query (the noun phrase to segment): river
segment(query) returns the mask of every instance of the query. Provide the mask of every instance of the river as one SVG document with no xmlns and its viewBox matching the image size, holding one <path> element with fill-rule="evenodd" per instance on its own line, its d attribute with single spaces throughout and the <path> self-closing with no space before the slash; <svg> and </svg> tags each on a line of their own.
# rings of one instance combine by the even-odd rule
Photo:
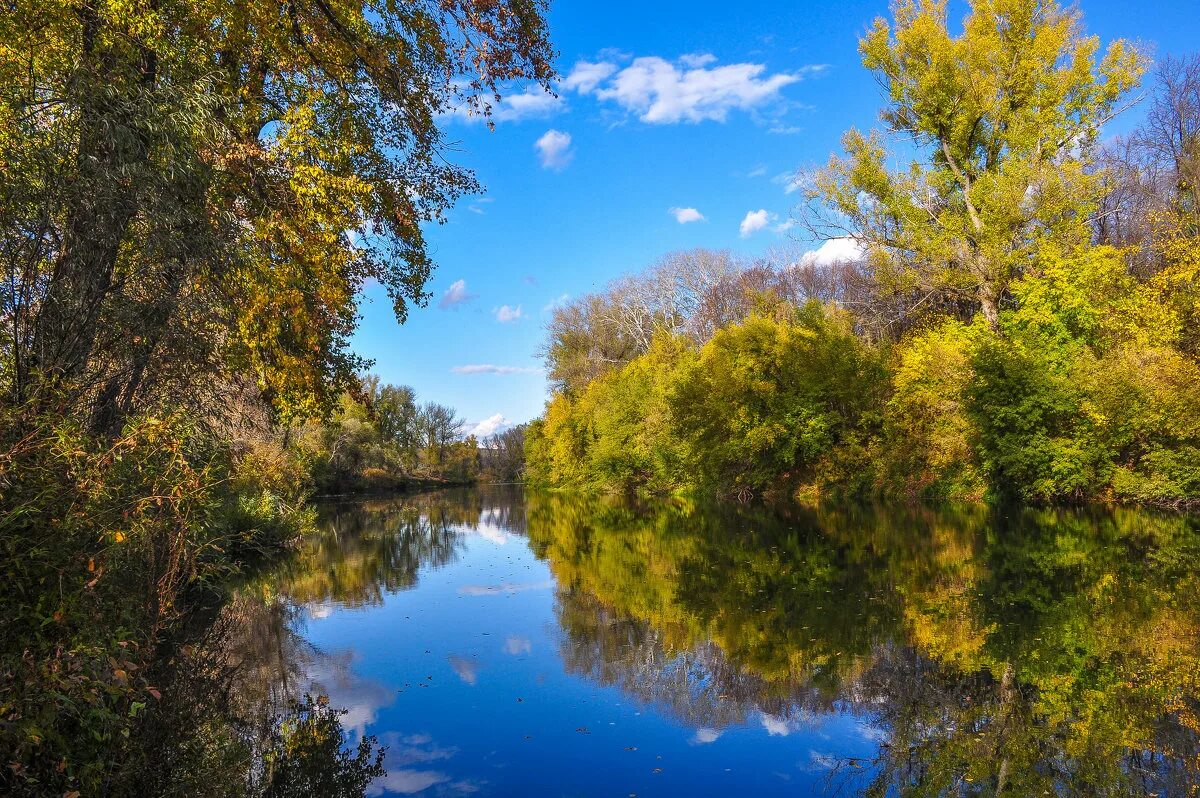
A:
<svg viewBox="0 0 1200 798">
<path fill-rule="evenodd" d="M 193 656 L 222 677 L 221 693 L 240 716 L 276 712 L 307 694 L 338 712 L 346 746 L 372 741 L 387 773 L 364 778 L 367 795 L 589 796 L 876 795 L 1191 795 L 1200 778 L 1200 523 L 1192 517 L 1120 509 L 1080 511 L 959 509 L 747 507 L 671 500 L 643 503 L 484 488 L 320 505 L 319 530 L 292 557 L 242 585 Z"/>
</svg>

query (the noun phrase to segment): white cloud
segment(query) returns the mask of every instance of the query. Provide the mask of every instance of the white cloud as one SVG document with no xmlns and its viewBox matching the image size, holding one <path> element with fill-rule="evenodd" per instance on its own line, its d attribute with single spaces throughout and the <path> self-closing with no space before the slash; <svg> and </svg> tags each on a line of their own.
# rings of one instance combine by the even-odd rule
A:
<svg viewBox="0 0 1200 798">
<path fill-rule="evenodd" d="M 796 220 L 792 219 L 788 219 L 776 225 L 772 228 L 775 233 L 784 233 L 796 226 L 797 224 Z"/>
<path fill-rule="evenodd" d="M 380 796 L 388 793 L 413 794 L 421 792 L 435 785 L 449 781 L 450 777 L 442 772 L 405 769 L 389 769 L 385 776 L 373 780 L 366 789 L 366 796 Z"/>
<path fill-rule="evenodd" d="M 693 745 L 699 745 L 710 744 L 714 742 L 722 736 L 722 731 L 712 728 L 702 727 L 697 729 L 689 742 Z"/>
<path fill-rule="evenodd" d="M 697 54 L 686 54 L 679 57 L 679 60 L 684 66 L 692 68 L 701 68 L 718 60 L 715 55 L 708 53 L 701 53 Z"/>
<path fill-rule="evenodd" d="M 497 413 L 477 423 L 475 427 L 468 432 L 468 435 L 473 435 L 477 438 L 485 437 L 493 434 L 511 425 L 511 423 L 503 414 Z"/>
<path fill-rule="evenodd" d="M 680 57 L 675 63 L 657 56 L 635 58 L 627 67 L 617 69 L 610 61 L 602 65 L 580 62 L 563 85 L 585 94 L 592 94 L 600 100 L 612 102 L 647 123 L 666 124 L 682 122 L 725 121 L 731 110 L 747 111 L 782 102 L 781 91 L 789 85 L 799 82 L 810 70 L 806 68 L 795 72 L 769 74 L 765 65 L 748 63 L 713 66 L 716 59 L 710 54 L 693 54 Z"/>
<path fill-rule="evenodd" d="M 806 769 L 812 772 L 831 770 L 835 768 L 839 763 L 839 759 L 832 754 L 819 752 L 814 750 L 810 750 L 809 755 L 810 756 L 809 765 Z"/>
<path fill-rule="evenodd" d="M 529 118 L 544 118 L 563 110 L 565 104 L 561 97 L 548 93 L 541 86 L 531 85 L 522 93 L 504 97 L 494 111 L 494 118 L 498 121 L 518 121 Z"/>
<path fill-rule="evenodd" d="M 888 734 L 887 730 L 881 727 L 862 721 L 857 724 L 856 731 L 866 740 L 877 743 L 888 739 Z"/>
<path fill-rule="evenodd" d="M 761 210 L 748 212 L 740 225 L 739 229 L 741 237 L 748 237 L 766 228 L 770 222 L 772 217 L 765 209 L 759 209 Z"/>
<path fill-rule="evenodd" d="M 344 708 L 347 712 L 342 717 L 342 727 L 353 734 L 363 735 L 367 727 L 375 723 L 381 710 L 393 704 L 397 693 L 378 682 L 357 676 L 351 671 L 342 667 L 332 658 L 318 658 L 305 673 L 307 691 L 315 695 L 323 694 L 329 697 L 332 706 Z"/>
<path fill-rule="evenodd" d="M 550 312 L 562 306 L 570 299 L 570 294 L 564 293 L 547 303 L 542 309 L 543 312 Z"/>
<path fill-rule="evenodd" d="M 479 536 L 499 546 L 507 545 L 512 537 L 499 526 L 488 523 L 481 522 L 478 527 L 474 530 Z"/>
<path fill-rule="evenodd" d="M 334 612 L 334 608 L 331 604 L 323 602 L 307 606 L 307 610 L 310 618 L 316 620 L 323 619 L 331 616 Z"/>
<path fill-rule="evenodd" d="M 494 202 L 494 198 L 490 197 L 481 197 L 468 206 L 468 211 L 481 215 L 485 214 L 484 205 Z"/>
<path fill-rule="evenodd" d="M 799 265 L 806 266 L 826 267 L 838 263 L 851 262 L 861 260 L 865 253 L 861 245 L 851 237 L 837 237 L 825 241 L 818 249 L 807 252 L 798 260 Z"/>
<path fill-rule="evenodd" d="M 756 178 L 765 176 L 767 173 L 767 166 L 759 165 L 745 175 L 748 178 Z"/>
<path fill-rule="evenodd" d="M 503 651 L 508 654 L 514 656 L 531 653 L 531 640 L 526 637 L 514 635 L 507 637 L 503 647 Z"/>
<path fill-rule="evenodd" d="M 506 366 L 490 364 L 471 364 L 467 365 L 455 366 L 450 370 L 455 374 L 466 375 L 492 374 L 497 375 L 531 374 L 540 373 L 542 369 L 535 367 L 526 367 Z"/>
<path fill-rule="evenodd" d="M 786 719 L 762 712 L 761 717 L 761 721 L 763 728 L 767 731 L 769 736 L 788 736 L 791 731 L 791 727 Z"/>
<path fill-rule="evenodd" d="M 521 306 L 512 307 L 508 305 L 503 305 L 498 308 L 494 309 L 493 313 L 498 321 L 502 323 L 509 323 L 523 318 L 524 314 Z"/>
<path fill-rule="evenodd" d="M 608 61 L 594 62 L 581 61 L 576 63 L 570 74 L 563 80 L 562 85 L 564 89 L 577 91 L 584 94 L 591 93 L 601 83 L 613 75 L 620 67 Z"/>
<path fill-rule="evenodd" d="M 449 655 L 447 659 L 452 669 L 463 683 L 472 686 L 476 685 L 478 680 L 479 665 L 477 661 L 463 658 L 456 655 Z"/>
<path fill-rule="evenodd" d="M 673 215 L 679 224 L 685 224 L 706 221 L 706 217 L 693 207 L 673 207 L 669 209 L 669 213 Z"/>
<path fill-rule="evenodd" d="M 439 308 L 446 309 L 475 298 L 473 294 L 468 293 L 465 280 L 461 279 L 451 284 L 439 302 Z"/>
<path fill-rule="evenodd" d="M 543 168 L 558 170 L 565 168 L 574 157 L 574 151 L 570 149 L 572 140 L 571 135 L 551 128 L 535 142 L 535 148 L 538 152 L 540 161 Z"/>
<path fill-rule="evenodd" d="M 490 100 L 492 120 L 498 122 L 518 122 L 526 119 L 545 118 L 556 114 L 565 109 L 566 105 L 562 98 L 546 91 L 538 84 L 530 84 L 523 91 L 505 96 L 499 101 Z M 463 105 L 448 112 L 445 116 L 470 124 L 482 122 L 487 118 L 480 113 L 472 111 L 469 105 Z"/>
<path fill-rule="evenodd" d="M 775 176 L 771 181 L 777 184 L 783 185 L 786 194 L 791 194 L 804 189 L 807 185 L 807 180 L 805 176 L 799 173 L 793 172 L 789 172 Z"/>
<path fill-rule="evenodd" d="M 460 749 L 454 747 L 443 747 L 434 743 L 432 736 L 426 733 L 403 735 L 396 732 L 389 732 L 383 735 L 383 742 L 386 747 L 385 765 L 389 771 L 394 767 L 407 766 L 420 763 L 425 763 L 454 758 Z"/>
</svg>

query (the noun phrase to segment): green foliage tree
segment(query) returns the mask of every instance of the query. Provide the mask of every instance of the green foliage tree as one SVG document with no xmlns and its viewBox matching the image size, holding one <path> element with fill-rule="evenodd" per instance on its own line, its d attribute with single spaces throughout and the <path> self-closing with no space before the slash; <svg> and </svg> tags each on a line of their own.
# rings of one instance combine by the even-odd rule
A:
<svg viewBox="0 0 1200 798">
<path fill-rule="evenodd" d="M 1142 500 L 1195 495 L 1197 430 L 1192 409 L 1200 399 L 1195 387 L 1200 368 L 1176 350 L 1182 327 L 1170 304 L 1163 303 L 1155 286 L 1139 284 L 1127 271 L 1119 251 L 1096 246 L 1070 258 L 1045 252 L 1036 271 L 1013 286 L 1018 306 L 1001 314 L 1002 338 L 982 341 L 973 355 L 973 379 L 967 390 L 968 408 L 978 432 L 979 452 L 994 489 L 1033 501 L 1078 500 L 1099 496 Z"/>
<path fill-rule="evenodd" d="M 383 384 L 372 374 L 361 379 L 358 392 L 341 394 L 336 410 L 326 418 L 310 420 L 299 428 L 298 445 L 308 462 L 317 490 L 323 493 L 340 493 L 362 491 L 377 492 L 407 487 L 414 484 L 452 482 L 462 484 L 473 482 L 480 474 L 478 443 L 472 436 L 463 436 L 463 422 L 452 408 L 436 403 L 417 404 L 415 392 L 409 387 Z"/>
<path fill-rule="evenodd" d="M 1090 234 L 1089 219 L 1100 193 L 1100 176 L 1090 168 L 1101 126 L 1119 110 L 1120 99 L 1140 78 L 1145 60 L 1127 43 L 1116 40 L 1100 58 L 1098 39 L 1082 35 L 1080 13 L 1043 0 L 975 0 L 958 36 L 952 35 L 946 0 L 902 0 L 894 5 L 894 25 L 880 18 L 859 43 L 864 65 L 875 74 L 886 96 L 883 118 L 890 133 L 904 135 L 914 156 L 907 169 L 890 169 L 885 139 L 853 130 L 844 136 L 845 157 L 834 157 L 826 169 L 814 174 L 808 196 L 815 206 L 808 222 L 821 236 L 849 235 L 865 247 L 879 279 L 916 295 L 918 303 L 941 297 L 978 307 L 991 329 L 998 329 L 1000 308 L 1012 281 L 1024 273 L 1043 244 L 1085 244 Z"/>
<path fill-rule="evenodd" d="M 525 439 L 526 472 L 532 482 L 595 488 L 616 492 L 639 489 L 665 492 L 688 482 L 681 471 L 681 443 L 673 428 L 673 413 L 667 401 L 675 372 L 693 356 L 683 339 L 660 332 L 645 353 L 587 383 L 574 397 L 563 392 L 553 398 L 542 421 L 530 426 Z"/>
<path fill-rule="evenodd" d="M 977 457 L 974 423 L 967 412 L 967 390 L 973 375 L 973 359 L 979 328 L 949 320 L 908 337 L 896 347 L 890 367 L 890 394 L 885 408 L 882 438 L 879 445 L 880 463 L 878 479 L 895 494 L 911 498 L 982 498 L 986 487 Z"/>
<path fill-rule="evenodd" d="M 884 372 L 880 359 L 855 336 L 846 318 L 813 302 L 780 319 L 759 316 L 720 331 L 700 351 L 692 363 L 680 369 L 670 400 L 674 433 L 686 440 L 688 456 L 700 479 L 724 493 L 760 490 L 779 479 L 811 477 L 815 465 L 877 409 Z"/>
</svg>

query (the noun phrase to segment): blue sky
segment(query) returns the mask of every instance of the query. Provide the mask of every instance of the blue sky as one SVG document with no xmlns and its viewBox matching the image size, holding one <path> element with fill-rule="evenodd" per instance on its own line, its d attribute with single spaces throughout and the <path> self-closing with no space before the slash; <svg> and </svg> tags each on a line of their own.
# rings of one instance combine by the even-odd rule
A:
<svg viewBox="0 0 1200 798">
<path fill-rule="evenodd" d="M 421 399 L 450 404 L 480 433 L 540 415 L 547 393 L 537 354 L 553 302 L 599 289 L 616 276 L 641 270 L 669 251 L 697 247 L 725 248 L 753 256 L 780 245 L 810 246 L 784 227 L 798 195 L 786 193 L 786 174 L 826 161 L 846 127 L 875 127 L 880 102 L 877 85 L 857 60 L 857 39 L 876 16 L 887 13 L 887 0 L 820 2 L 677 0 L 557 0 L 549 17 L 564 82 L 557 102 L 530 94 L 500 106 L 494 131 L 468 119 L 446 119 L 450 159 L 475 170 L 488 194 L 461 200 L 443 225 L 426 230 L 437 268 L 429 286 L 435 297 L 400 327 L 378 287 L 367 290 L 361 309 L 364 318 L 352 346 L 386 382 L 411 385 Z M 1107 41 L 1121 36 L 1141 43 L 1158 55 L 1196 51 L 1200 26 L 1200 0 L 1081 0 L 1087 30 Z M 1137 108 L 1113 124 L 1114 134 L 1138 122 Z"/>
</svg>

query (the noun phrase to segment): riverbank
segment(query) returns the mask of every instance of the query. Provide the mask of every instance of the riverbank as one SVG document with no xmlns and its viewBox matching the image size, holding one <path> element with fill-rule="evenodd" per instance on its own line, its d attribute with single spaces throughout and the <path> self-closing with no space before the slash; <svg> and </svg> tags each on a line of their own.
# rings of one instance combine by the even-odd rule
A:
<svg viewBox="0 0 1200 798">
<path fill-rule="evenodd" d="M 732 270 L 723 302 L 742 302 L 740 315 L 700 337 L 658 330 L 644 351 L 559 383 L 541 419 L 530 425 L 526 438 L 527 475 L 533 483 L 617 492 L 632 490 L 665 493 L 688 488 L 739 499 L 771 492 L 784 495 L 880 496 L 910 501 L 1012 500 L 1032 504 L 1114 503 L 1185 507 L 1200 501 L 1200 361 L 1185 319 L 1199 296 L 1176 285 L 1170 271 L 1144 282 L 1129 274 L 1121 251 L 1097 247 L 1053 260 L 1012 285 L 1012 302 L 1001 311 L 995 329 L 979 314 L 965 321 L 939 314 L 915 319 L 900 339 L 868 337 L 862 319 L 838 302 L 797 301 L 782 270 L 768 286 L 750 282 L 754 272 Z M 582 341 L 607 335 L 606 321 L 598 317 L 587 330 L 551 328 L 550 374 L 565 373 Z M 675 284 L 685 279 L 648 274 L 646 282 Z M 1167 267 L 1186 274 L 1190 260 Z"/>
<path fill-rule="evenodd" d="M 314 515 L 306 505 L 302 473 L 282 449 L 266 440 L 237 446 L 180 416 L 134 418 L 119 437 L 96 436 L 54 415 L 7 418 L 0 429 L 21 436 L 4 440 L 1 546 L 7 566 L 0 593 L 5 612 L 0 624 L 0 748 L 4 752 L 0 786 L 11 795 L 135 794 L 138 728 L 154 712 L 162 694 L 153 669 L 192 615 L 224 582 L 282 553 L 312 527 Z"/>
<path fill-rule="evenodd" d="M 229 599 L 231 588 L 292 554 L 302 538 L 315 532 L 314 500 L 321 453 L 269 428 L 236 442 L 179 416 L 131 418 L 121 436 L 97 436 L 53 415 L 5 419 L 0 429 L 21 436 L 3 441 L 9 455 L 0 462 L 0 549 L 9 565 L 0 592 L 5 611 L 0 626 L 0 792 L 13 795 L 137 795 L 154 760 L 175 756 L 217 757 L 222 750 L 246 759 L 247 770 L 263 752 L 247 752 L 238 741 L 236 718 L 204 713 L 204 707 L 187 723 L 162 702 L 168 691 L 218 694 L 203 672 L 182 686 L 169 666 L 205 636 L 213 613 Z M 449 478 L 374 474 L 357 485 L 359 498 L 386 495 L 401 487 L 407 495 L 464 484 Z M 178 751 L 165 750 L 157 732 L 167 711 L 175 728 L 198 724 L 214 736 L 201 742 L 181 736 Z M 327 732 L 335 721 L 324 708 L 309 705 L 300 728 Z M 191 775 L 203 780 L 203 767 Z"/>
</svg>

